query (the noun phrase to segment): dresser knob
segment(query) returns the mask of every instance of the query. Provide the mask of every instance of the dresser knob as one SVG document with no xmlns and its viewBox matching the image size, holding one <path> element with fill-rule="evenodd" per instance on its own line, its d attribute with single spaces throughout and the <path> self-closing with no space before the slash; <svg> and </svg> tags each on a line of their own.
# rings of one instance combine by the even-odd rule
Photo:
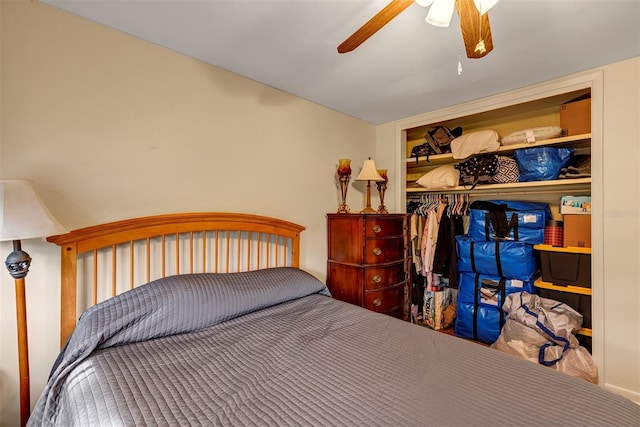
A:
<svg viewBox="0 0 640 427">
<path fill-rule="evenodd" d="M 381 276 L 376 274 L 376 275 L 373 276 L 373 281 L 376 283 L 380 283 L 382 281 L 382 277 Z"/>
<path fill-rule="evenodd" d="M 382 302 L 381 298 L 377 298 L 372 301 L 374 302 L 372 302 L 375 307 L 380 307 L 382 303 Z"/>
<path fill-rule="evenodd" d="M 378 247 L 377 247 L 373 249 L 373 253 L 377 256 L 381 255 L 382 254 L 382 250 Z"/>
<path fill-rule="evenodd" d="M 380 233 L 382 230 L 382 228 L 378 225 L 377 224 L 373 226 L 372 229 L 375 233 Z"/>
</svg>

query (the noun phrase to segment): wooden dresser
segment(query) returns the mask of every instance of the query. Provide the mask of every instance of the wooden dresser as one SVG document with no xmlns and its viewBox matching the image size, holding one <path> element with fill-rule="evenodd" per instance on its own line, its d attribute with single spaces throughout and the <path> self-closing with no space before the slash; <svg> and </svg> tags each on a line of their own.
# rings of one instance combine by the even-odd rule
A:
<svg viewBox="0 0 640 427">
<path fill-rule="evenodd" d="M 410 301 L 409 289 L 408 256 L 408 218 L 406 214 L 328 214 L 328 246 L 327 285 L 334 298 L 399 318 L 408 319 L 408 313 L 406 301 Z"/>
</svg>

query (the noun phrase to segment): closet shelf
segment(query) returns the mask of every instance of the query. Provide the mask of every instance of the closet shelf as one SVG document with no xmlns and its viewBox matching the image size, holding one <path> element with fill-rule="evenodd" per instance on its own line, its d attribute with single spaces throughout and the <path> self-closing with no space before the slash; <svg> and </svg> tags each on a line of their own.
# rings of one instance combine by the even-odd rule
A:
<svg viewBox="0 0 640 427">
<path fill-rule="evenodd" d="M 504 193 L 509 193 L 523 191 L 530 189 L 552 192 L 581 191 L 590 192 L 591 178 L 579 178 L 577 179 L 567 179 L 527 182 L 519 182 L 500 184 L 494 184 L 478 185 L 473 189 L 469 187 L 460 186 L 444 189 L 428 189 L 421 187 L 414 183 L 410 187 L 408 182 L 407 184 L 406 193 L 471 193 L 475 195 L 489 194 L 493 194 L 497 192 Z"/>
<path fill-rule="evenodd" d="M 586 254 L 592 254 L 592 248 L 588 247 L 558 247 L 550 245 L 544 244 L 537 244 L 533 246 L 534 249 L 542 251 L 557 252 L 565 253 Z"/>
<path fill-rule="evenodd" d="M 482 154 L 495 154 L 497 153 L 508 154 L 518 149 L 545 146 L 550 146 L 560 144 L 572 144 L 572 146 L 583 143 L 589 146 L 591 138 L 591 133 L 575 135 L 570 136 L 537 141 L 532 143 L 524 143 L 502 146 L 494 152 Z M 427 163 L 427 156 L 422 156 L 417 159 L 415 157 L 405 159 L 407 168 L 414 168 L 434 166 L 456 162 L 461 162 L 465 159 L 454 159 L 451 153 L 446 154 L 430 155 Z"/>
<path fill-rule="evenodd" d="M 585 336 L 592 337 L 592 329 L 590 328 L 582 328 L 575 333 L 581 335 Z"/>
<path fill-rule="evenodd" d="M 587 287 L 579 286 L 575 286 L 569 285 L 565 286 L 543 281 L 539 277 L 534 284 L 537 288 L 547 289 L 562 292 L 591 296 L 592 294 L 592 289 Z"/>
</svg>

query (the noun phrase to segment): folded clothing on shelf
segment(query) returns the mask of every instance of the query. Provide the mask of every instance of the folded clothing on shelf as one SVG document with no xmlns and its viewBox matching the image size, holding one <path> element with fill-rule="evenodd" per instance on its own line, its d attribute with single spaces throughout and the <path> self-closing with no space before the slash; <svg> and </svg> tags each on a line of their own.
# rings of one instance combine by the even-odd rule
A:
<svg viewBox="0 0 640 427">
<path fill-rule="evenodd" d="M 573 156 L 570 162 L 566 167 L 562 168 L 560 172 L 559 179 L 586 178 L 591 177 L 591 155 L 583 154 L 585 155 L 577 155 Z"/>
</svg>

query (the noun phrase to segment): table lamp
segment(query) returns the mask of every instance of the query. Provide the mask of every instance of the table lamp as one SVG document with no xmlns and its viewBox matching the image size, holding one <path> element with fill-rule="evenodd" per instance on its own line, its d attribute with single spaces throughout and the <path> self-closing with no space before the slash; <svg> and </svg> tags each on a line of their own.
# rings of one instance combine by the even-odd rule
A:
<svg viewBox="0 0 640 427">
<path fill-rule="evenodd" d="M 19 377 L 20 385 L 20 414 L 21 426 L 26 425 L 30 410 L 30 394 L 29 371 L 25 286 L 25 279 L 31 263 L 31 257 L 21 249 L 21 240 L 44 237 L 50 235 L 65 232 L 64 228 L 54 219 L 38 196 L 32 182 L 27 180 L 0 180 L 0 241 L 13 241 L 13 250 L 6 259 L 5 264 L 10 274 L 15 280 L 17 328 Z"/>
<path fill-rule="evenodd" d="M 384 178 L 380 176 L 376 168 L 374 160 L 370 158 L 367 160 L 365 160 L 362 169 L 360 173 L 356 179 L 358 181 L 367 181 L 367 191 L 366 204 L 365 209 L 359 213 L 371 213 L 369 214 L 377 213 L 377 211 L 371 207 L 371 181 L 377 182 L 384 181 Z"/>
</svg>

